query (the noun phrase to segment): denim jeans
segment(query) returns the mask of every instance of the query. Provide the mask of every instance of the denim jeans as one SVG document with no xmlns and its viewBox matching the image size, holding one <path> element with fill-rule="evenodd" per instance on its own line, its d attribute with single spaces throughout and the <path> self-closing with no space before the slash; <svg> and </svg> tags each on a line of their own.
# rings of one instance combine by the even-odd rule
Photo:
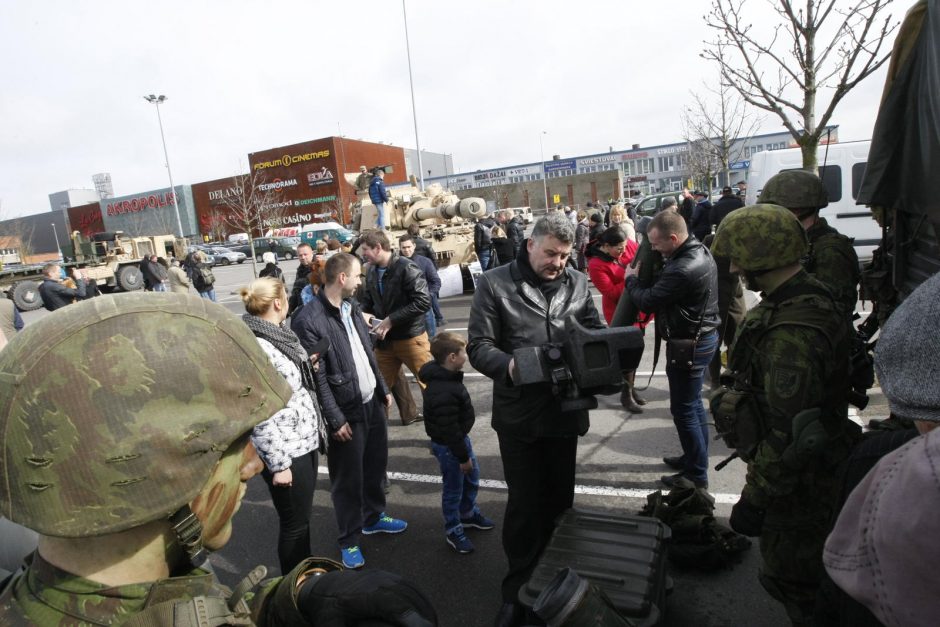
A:
<svg viewBox="0 0 940 627">
<path fill-rule="evenodd" d="M 376 203 L 375 205 L 377 212 L 377 227 L 379 230 L 384 229 L 386 225 L 385 220 L 385 203 Z"/>
<path fill-rule="evenodd" d="M 486 271 L 489 267 L 492 252 L 490 248 L 485 250 L 477 251 L 477 255 L 481 266 L 481 271 Z"/>
<path fill-rule="evenodd" d="M 456 531 L 463 533 L 461 519 L 469 517 L 479 511 L 476 502 L 479 486 L 480 473 L 478 464 L 474 454 L 469 436 L 464 436 L 464 442 L 473 465 L 472 471 L 468 474 L 464 474 L 460 469 L 460 463 L 447 446 L 432 442 L 432 450 L 439 463 L 442 475 L 443 484 L 442 495 L 442 507 L 445 523 L 445 533 L 450 533 Z"/>
<path fill-rule="evenodd" d="M 153 286 L 153 291 L 156 292 L 167 292 L 169 291 L 166 283 L 165 282 L 161 282 L 156 284 Z"/>
<path fill-rule="evenodd" d="M 716 330 L 702 336 L 697 345 L 692 369 L 684 369 L 668 365 L 666 369 L 670 393 L 670 408 L 679 437 L 684 465 L 683 475 L 694 482 L 706 482 L 708 465 L 708 415 L 702 401 L 702 393 L 703 375 L 718 346 L 718 334 Z"/>
<path fill-rule="evenodd" d="M 429 309 L 426 313 L 426 323 L 427 331 L 429 338 L 433 338 L 436 332 L 437 325 L 433 309 Z"/>
<path fill-rule="evenodd" d="M 440 309 L 439 301 L 439 297 L 438 293 L 431 292 L 431 301 L 432 303 L 431 310 L 433 313 L 437 325 L 439 325 L 444 319 L 443 315 Z"/>
<path fill-rule="evenodd" d="M 213 302 L 217 302 L 214 288 L 210 288 L 209 290 L 199 292 L 199 295 L 203 298 L 210 300 Z"/>
</svg>

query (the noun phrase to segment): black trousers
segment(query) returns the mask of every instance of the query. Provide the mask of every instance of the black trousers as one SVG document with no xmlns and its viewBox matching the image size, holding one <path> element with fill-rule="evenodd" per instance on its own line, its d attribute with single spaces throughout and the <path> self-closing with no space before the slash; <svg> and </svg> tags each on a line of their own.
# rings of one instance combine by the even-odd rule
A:
<svg viewBox="0 0 940 627">
<path fill-rule="evenodd" d="M 312 451 L 302 456 L 293 459 L 291 464 L 292 486 L 274 486 L 272 473 L 265 467 L 262 473 L 263 478 L 267 484 L 275 508 L 279 518 L 278 555 L 282 574 L 287 574 L 299 563 L 310 556 L 310 518 L 318 470 L 318 451 Z"/>
<path fill-rule="evenodd" d="M 341 548 L 359 546 L 362 527 L 375 524 L 385 508 L 386 501 L 383 485 L 388 456 L 387 435 L 387 413 L 379 398 L 375 396 L 364 409 L 365 418 L 364 422 L 351 422 L 352 438 L 349 442 L 330 441 L 327 457 L 332 499 L 339 532 L 338 543 Z"/>
<path fill-rule="evenodd" d="M 504 552 L 508 560 L 509 570 L 502 583 L 503 602 L 518 602 L 518 589 L 527 581 L 552 533 L 557 516 L 573 505 L 577 443 L 577 436 L 533 438 L 523 438 L 498 432 L 500 451 L 508 492 L 502 536 Z"/>
</svg>

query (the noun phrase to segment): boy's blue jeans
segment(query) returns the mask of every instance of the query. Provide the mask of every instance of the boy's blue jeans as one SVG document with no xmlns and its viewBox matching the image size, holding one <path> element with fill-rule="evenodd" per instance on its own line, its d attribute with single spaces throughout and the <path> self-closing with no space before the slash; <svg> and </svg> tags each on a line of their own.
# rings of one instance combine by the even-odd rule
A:
<svg viewBox="0 0 940 627">
<path fill-rule="evenodd" d="M 468 475 L 460 471 L 460 463 L 447 446 L 432 442 L 432 451 L 439 462 L 443 480 L 442 501 L 442 508 L 445 521 L 445 533 L 449 534 L 455 531 L 463 533 L 461 519 L 470 517 L 479 511 L 476 502 L 479 485 L 480 470 L 468 435 L 463 438 L 474 468 Z"/>
</svg>

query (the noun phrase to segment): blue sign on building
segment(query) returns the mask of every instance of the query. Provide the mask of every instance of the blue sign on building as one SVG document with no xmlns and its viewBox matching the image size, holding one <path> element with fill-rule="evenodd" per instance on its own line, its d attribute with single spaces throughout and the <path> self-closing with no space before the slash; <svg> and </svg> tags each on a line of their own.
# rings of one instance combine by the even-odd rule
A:
<svg viewBox="0 0 940 627">
<path fill-rule="evenodd" d="M 733 162 L 729 165 L 729 169 L 734 170 L 741 170 L 749 168 L 750 160 L 743 160 L 741 161 Z"/>
<path fill-rule="evenodd" d="M 547 162 L 545 164 L 545 172 L 552 172 L 564 170 L 574 170 L 576 167 L 576 160 L 570 158 L 570 160 Z"/>
</svg>

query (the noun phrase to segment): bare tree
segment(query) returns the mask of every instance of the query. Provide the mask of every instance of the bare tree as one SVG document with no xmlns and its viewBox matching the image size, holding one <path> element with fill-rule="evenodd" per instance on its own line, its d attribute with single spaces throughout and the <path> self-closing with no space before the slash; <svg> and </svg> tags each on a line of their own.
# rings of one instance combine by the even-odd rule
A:
<svg viewBox="0 0 940 627">
<path fill-rule="evenodd" d="M 235 192 L 224 197 L 224 205 L 223 222 L 237 232 L 244 232 L 249 234 L 251 256 L 253 274 L 257 277 L 257 265 L 254 244 L 255 234 L 263 235 L 265 230 L 271 226 L 279 225 L 290 203 L 277 201 L 276 187 L 269 183 L 261 170 L 253 170 L 249 173 L 235 175 L 232 179 L 232 188 Z"/>
<path fill-rule="evenodd" d="M 693 165 L 708 166 L 697 170 L 707 172 L 709 182 L 713 174 L 723 174 L 723 185 L 730 185 L 730 165 L 742 158 L 746 140 L 756 132 L 764 118 L 749 107 L 744 99 L 727 86 L 715 89 L 704 84 L 704 90 L 711 95 L 706 96 L 701 93 L 692 93 L 693 104 L 685 107 L 681 115 L 683 136 L 689 146 L 690 168 L 694 178 L 696 174 Z"/>
<path fill-rule="evenodd" d="M 226 220 L 224 213 L 218 210 L 213 210 L 208 215 L 204 225 L 210 238 L 214 241 L 224 241 L 229 231 L 229 225 Z"/>
<path fill-rule="evenodd" d="M 698 137 L 686 133 L 685 139 L 687 143 L 688 151 L 685 156 L 686 171 L 692 182 L 692 187 L 711 190 L 711 183 L 721 168 L 721 164 L 714 151 L 715 145 L 709 137 Z"/>
<path fill-rule="evenodd" d="M 838 0 L 806 0 L 805 8 L 795 8 L 793 0 L 766 0 L 782 18 L 769 32 L 758 29 L 743 14 L 745 0 L 712 0 L 711 10 L 704 18 L 708 26 L 717 31 L 717 40 L 707 44 L 702 56 L 719 64 L 723 81 L 736 90 L 747 103 L 777 116 L 802 150 L 804 168 L 817 169 L 816 149 L 837 105 L 858 84 L 882 65 L 890 55 L 890 49 L 882 54 L 882 45 L 899 24 L 885 10 L 894 0 L 855 0 L 846 7 L 836 7 Z M 832 89 L 832 97 L 817 119 L 817 96 L 820 89 Z"/>
</svg>

